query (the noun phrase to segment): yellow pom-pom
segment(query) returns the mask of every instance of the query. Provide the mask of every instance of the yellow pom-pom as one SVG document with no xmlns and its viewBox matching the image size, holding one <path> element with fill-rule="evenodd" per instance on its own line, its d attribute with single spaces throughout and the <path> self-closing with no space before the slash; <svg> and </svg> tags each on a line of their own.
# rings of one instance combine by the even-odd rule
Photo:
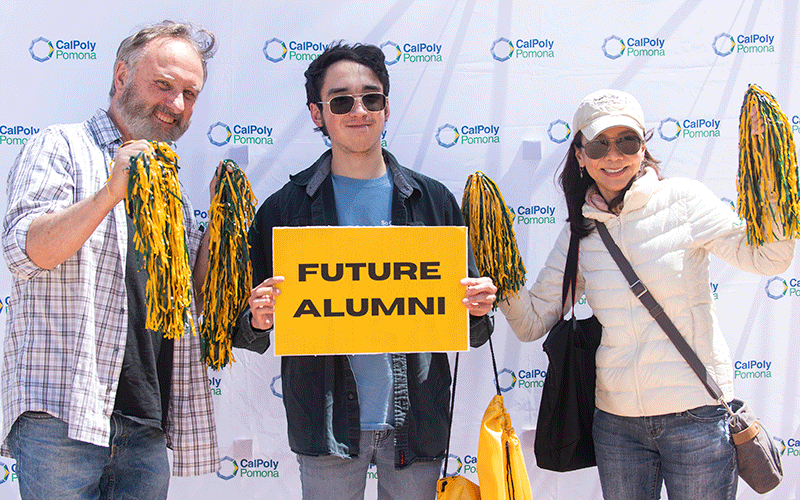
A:
<svg viewBox="0 0 800 500">
<path fill-rule="evenodd" d="M 482 172 L 478 171 L 468 177 L 463 196 L 461 209 L 468 227 L 469 237 L 476 263 L 481 275 L 491 277 L 497 289 L 497 302 L 515 295 L 524 284 L 526 271 L 518 249 L 513 226 L 513 215 L 507 206 L 496 184 Z"/>
<path fill-rule="evenodd" d="M 755 85 L 750 85 L 745 95 L 740 114 L 739 127 L 739 141 L 740 151 L 737 184 L 739 216 L 746 220 L 748 243 L 757 246 L 776 240 L 782 232 L 785 238 L 796 238 L 800 233 L 800 221 L 797 216 L 800 211 L 800 186 L 798 179 L 796 150 L 790 122 L 772 95 Z"/>
<path fill-rule="evenodd" d="M 194 325 L 190 314 L 191 294 L 191 272 L 186 245 L 182 198 L 178 178 L 178 158 L 166 142 L 151 142 L 153 153 L 140 153 L 131 159 L 126 207 L 135 225 L 134 246 L 138 262 L 143 262 L 148 275 L 146 287 L 147 314 L 145 328 L 162 333 L 166 338 L 180 339 L 188 323 L 194 334 Z"/>
<path fill-rule="evenodd" d="M 255 214 L 256 199 L 253 195 L 249 181 L 243 171 L 231 160 L 224 160 L 219 181 L 209 212 L 209 269 L 204 285 L 204 311 L 201 329 L 201 341 L 204 360 L 207 366 L 217 370 L 227 365 L 228 361 L 234 361 L 231 349 L 232 333 L 239 316 L 246 306 L 252 284 L 252 268 L 250 260 L 247 233 Z"/>
</svg>

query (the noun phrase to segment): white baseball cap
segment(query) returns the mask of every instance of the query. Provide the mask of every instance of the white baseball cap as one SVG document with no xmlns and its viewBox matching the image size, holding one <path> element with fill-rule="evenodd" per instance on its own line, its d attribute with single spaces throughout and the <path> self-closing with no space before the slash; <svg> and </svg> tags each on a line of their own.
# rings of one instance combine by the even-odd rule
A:
<svg viewBox="0 0 800 500">
<path fill-rule="evenodd" d="M 639 102 L 631 95 L 622 91 L 610 89 L 603 89 L 592 93 L 583 98 L 574 115 L 573 122 L 573 130 L 582 132 L 589 142 L 606 129 L 617 126 L 625 126 L 635 131 L 640 138 L 644 139 L 645 130 L 643 112 Z"/>
</svg>

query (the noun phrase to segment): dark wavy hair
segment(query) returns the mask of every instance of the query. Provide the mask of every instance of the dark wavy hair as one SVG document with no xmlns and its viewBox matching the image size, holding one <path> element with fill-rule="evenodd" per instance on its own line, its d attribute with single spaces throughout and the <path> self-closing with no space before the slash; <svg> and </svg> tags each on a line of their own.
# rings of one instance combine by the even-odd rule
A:
<svg viewBox="0 0 800 500">
<path fill-rule="evenodd" d="M 187 22 L 176 22 L 165 20 L 158 23 L 144 27 L 136 33 L 123 40 L 118 48 L 114 65 L 115 69 L 119 61 L 124 61 L 132 74 L 136 72 L 136 66 L 143 54 L 146 46 L 154 40 L 162 38 L 173 38 L 186 41 L 193 47 L 201 59 L 203 74 L 203 83 L 207 78 L 207 60 L 212 57 L 216 49 L 216 40 L 214 34 L 205 29 Z M 114 97 L 116 90 L 113 81 L 109 96 Z"/>
<path fill-rule="evenodd" d="M 307 105 L 315 104 L 321 109 L 321 91 L 327 69 L 333 64 L 342 60 L 349 60 L 367 67 L 376 75 L 383 88 L 383 94 L 388 96 L 390 87 L 388 71 L 385 62 L 385 55 L 378 46 L 358 43 L 351 46 L 339 40 L 331 44 L 316 58 L 312 61 L 304 74 L 306 81 L 305 85 L 307 98 Z M 324 135 L 329 136 L 325 126 L 315 128 L 316 131 L 321 131 Z"/>
<path fill-rule="evenodd" d="M 582 134 L 579 130 L 575 135 L 563 162 L 563 168 L 559 176 L 559 182 L 564 192 L 568 213 L 568 221 L 570 222 L 571 230 L 581 238 L 585 237 L 592 231 L 594 226 L 583 215 L 582 210 L 588 189 L 596 182 L 586 172 L 582 173 L 575 153 L 577 148 L 582 146 Z M 642 163 L 643 167 L 654 168 L 660 180 L 662 177 L 658 166 L 659 162 L 650 154 L 649 150 L 645 149 L 645 155 Z M 620 195 L 609 203 L 610 208 L 620 203 L 633 181 L 633 178 Z M 652 138 L 652 130 L 645 135 L 645 142 Z"/>
</svg>

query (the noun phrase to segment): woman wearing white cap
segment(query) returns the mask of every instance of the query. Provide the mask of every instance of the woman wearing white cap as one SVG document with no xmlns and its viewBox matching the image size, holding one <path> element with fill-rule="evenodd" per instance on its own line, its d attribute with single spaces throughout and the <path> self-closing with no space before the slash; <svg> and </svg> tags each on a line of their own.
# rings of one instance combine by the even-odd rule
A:
<svg viewBox="0 0 800 500">
<path fill-rule="evenodd" d="M 618 90 L 601 90 L 584 97 L 573 119 L 574 137 L 559 178 L 567 201 L 569 220 L 529 292 L 498 304 L 519 340 L 532 341 L 545 335 L 560 318 L 562 282 L 571 230 L 580 236 L 577 296 L 585 292 L 588 304 L 603 325 L 602 340 L 596 354 L 596 408 L 593 426 L 593 436 L 603 494 L 606 500 L 658 499 L 665 482 L 670 500 L 734 500 L 738 481 L 736 458 L 726 419 L 727 412 L 711 398 L 702 383 L 628 285 L 594 227 L 594 221 L 604 222 L 623 254 L 722 389 L 727 400 L 733 399 L 733 373 L 729 350 L 715 316 L 709 278 L 709 255 L 713 254 L 742 270 L 765 275 L 779 274 L 788 268 L 794 253 L 794 241 L 781 241 L 756 247 L 747 245 L 746 229 L 732 209 L 697 180 L 660 178 L 657 162 L 646 149 L 643 111 L 634 97 Z"/>
</svg>

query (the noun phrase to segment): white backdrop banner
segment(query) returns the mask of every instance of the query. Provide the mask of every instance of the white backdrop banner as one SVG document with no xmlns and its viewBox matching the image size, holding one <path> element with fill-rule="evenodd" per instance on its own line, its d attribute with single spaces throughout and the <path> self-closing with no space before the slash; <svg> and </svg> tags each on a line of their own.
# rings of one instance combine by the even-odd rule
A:
<svg viewBox="0 0 800 500">
<path fill-rule="evenodd" d="M 467 175 L 480 169 L 497 182 L 516 217 L 515 230 L 530 278 L 535 278 L 567 214 L 554 178 L 572 137 L 571 116 L 581 97 L 599 88 L 619 88 L 638 96 L 653 134 L 648 146 L 668 177 L 682 176 L 701 180 L 722 199 L 735 203 L 738 154 L 738 115 L 747 84 L 756 83 L 774 94 L 791 121 L 796 140 L 800 134 L 800 9 L 797 0 L 618 0 L 614 2 L 477 0 L 364 2 L 359 0 L 249 2 L 244 0 L 132 2 L 0 0 L 0 65 L 6 75 L 0 86 L 0 188 L 4 194 L 8 171 L 25 140 L 50 124 L 82 122 L 107 104 L 116 49 L 122 39 L 145 24 L 165 19 L 194 21 L 215 32 L 219 45 L 188 131 L 178 143 L 183 187 L 191 195 L 200 223 L 207 224 L 208 182 L 219 160 L 230 157 L 245 169 L 260 202 L 285 183 L 289 174 L 303 170 L 328 147 L 311 122 L 305 103 L 303 70 L 333 39 L 376 44 L 385 52 L 391 80 L 389 117 L 383 141 L 403 165 L 443 181 L 460 201 Z M 710 270 L 719 321 L 733 353 L 736 394 L 750 403 L 773 432 L 781 451 L 786 478 L 775 491 L 760 497 L 741 482 L 739 499 L 800 499 L 800 373 L 798 369 L 800 281 L 797 262 L 784 275 L 763 277 L 742 273 L 715 259 Z M 222 460 L 220 473 L 193 478 L 172 478 L 171 499 L 240 498 L 300 498 L 297 460 L 288 448 L 278 360 L 271 349 L 263 355 L 237 350 L 234 365 L 207 374 L 215 405 Z M 525 450 L 535 499 L 601 499 L 596 469 L 559 474 L 537 469 L 533 452 L 536 417 L 547 363 L 540 341 L 520 344 L 498 312 L 495 339 L 501 390 Z M 475 480 L 479 421 L 495 390 L 487 346 L 463 354 L 448 468 Z M 18 499 L 15 461 L 0 456 L 0 499 Z M 0 338 L 4 337 L 11 278 L 6 267 L 0 265 Z M 375 499 L 377 477 L 374 469 L 369 471 L 367 499 Z M 0 211 L 6 212 L 6 196 L 1 196 Z"/>
</svg>

